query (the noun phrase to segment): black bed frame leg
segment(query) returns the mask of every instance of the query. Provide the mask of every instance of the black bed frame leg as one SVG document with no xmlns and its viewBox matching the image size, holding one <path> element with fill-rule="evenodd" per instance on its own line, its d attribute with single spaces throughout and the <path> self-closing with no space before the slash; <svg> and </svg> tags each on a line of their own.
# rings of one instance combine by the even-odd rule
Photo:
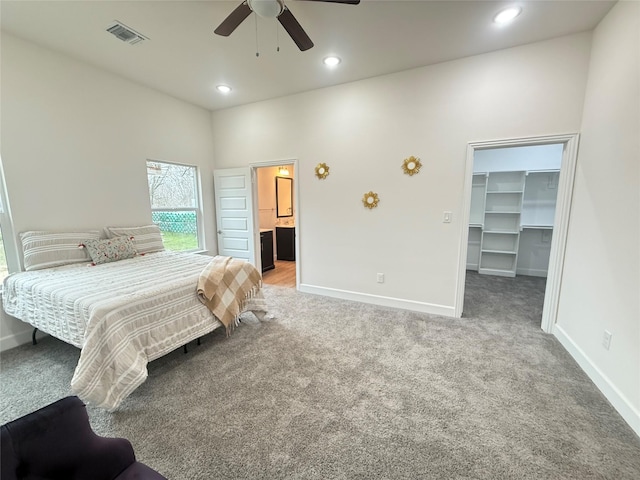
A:
<svg viewBox="0 0 640 480">
<path fill-rule="evenodd" d="M 188 353 L 188 349 L 187 344 L 184 344 L 183 346 L 183 350 L 184 354 L 186 354 Z M 201 345 L 201 338 L 203 337 L 198 337 L 197 340 L 197 345 Z"/>
<path fill-rule="evenodd" d="M 37 345 L 36 334 L 36 333 L 38 329 L 36 328 L 34 328 L 32 335 L 32 345 Z"/>
</svg>

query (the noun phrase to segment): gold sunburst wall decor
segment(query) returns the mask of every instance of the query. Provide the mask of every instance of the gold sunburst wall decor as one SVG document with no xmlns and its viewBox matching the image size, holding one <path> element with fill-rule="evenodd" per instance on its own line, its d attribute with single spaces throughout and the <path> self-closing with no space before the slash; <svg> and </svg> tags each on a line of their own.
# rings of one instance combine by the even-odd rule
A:
<svg viewBox="0 0 640 480">
<path fill-rule="evenodd" d="M 329 167 L 325 164 L 327 163 L 319 163 L 315 168 L 315 175 L 320 179 L 325 179 L 329 174 Z"/>
<path fill-rule="evenodd" d="M 422 165 L 420 159 L 411 155 L 410 157 L 405 159 L 402 166 L 405 174 L 412 176 L 418 173 Z"/>
<path fill-rule="evenodd" d="M 379 202 L 379 198 L 378 194 L 371 191 L 365 193 L 362 199 L 364 206 L 370 209 L 377 207 Z"/>
</svg>

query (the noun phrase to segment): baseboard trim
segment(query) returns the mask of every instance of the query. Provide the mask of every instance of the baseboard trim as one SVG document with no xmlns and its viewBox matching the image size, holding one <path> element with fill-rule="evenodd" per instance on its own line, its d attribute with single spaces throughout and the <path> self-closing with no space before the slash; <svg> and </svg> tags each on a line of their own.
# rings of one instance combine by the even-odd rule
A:
<svg viewBox="0 0 640 480">
<path fill-rule="evenodd" d="M 548 273 L 548 271 L 544 269 L 537 269 L 521 268 L 517 268 L 516 273 L 518 275 L 534 276 L 539 277 L 547 277 Z"/>
<path fill-rule="evenodd" d="M 306 284 L 300 284 L 299 289 L 301 292 L 348 300 L 359 301 L 365 303 L 431 314 L 450 317 L 454 317 L 455 310 L 453 306 L 448 306 L 415 301 L 383 296 L 337 289 Z"/>
<path fill-rule="evenodd" d="M 32 340 L 33 327 L 27 323 L 10 316 L 4 312 L 4 308 L 2 302 L 2 287 L 0 284 L 0 352 L 8 350 L 24 344 L 30 343 Z"/>
<path fill-rule="evenodd" d="M 585 353 L 569 336 L 557 323 L 552 330 L 555 336 L 602 393 L 640 438 L 640 413 L 609 379 L 589 358 Z"/>
<path fill-rule="evenodd" d="M 32 328 L 19 332 L 4 336 L 0 340 L 0 353 L 5 351 L 16 347 L 22 345 L 32 342 Z"/>
</svg>

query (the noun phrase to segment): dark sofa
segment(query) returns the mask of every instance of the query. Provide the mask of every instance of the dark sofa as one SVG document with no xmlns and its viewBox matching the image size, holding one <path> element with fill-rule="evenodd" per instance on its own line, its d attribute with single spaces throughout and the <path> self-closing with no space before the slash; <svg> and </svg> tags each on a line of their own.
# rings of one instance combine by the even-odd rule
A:
<svg viewBox="0 0 640 480">
<path fill-rule="evenodd" d="M 167 480 L 164 476 L 136 460 L 131 443 L 123 438 L 107 438 L 96 435 L 91 428 L 85 405 L 78 397 L 73 396 L 64 398 L 45 407 L 1 426 L 0 451 L 0 479 L 6 480 Z"/>
</svg>

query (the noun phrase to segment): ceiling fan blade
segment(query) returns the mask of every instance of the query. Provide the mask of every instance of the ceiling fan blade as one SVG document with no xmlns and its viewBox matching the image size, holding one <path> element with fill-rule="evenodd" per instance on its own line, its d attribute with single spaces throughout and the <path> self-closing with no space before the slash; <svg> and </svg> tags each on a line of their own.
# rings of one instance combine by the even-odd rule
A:
<svg viewBox="0 0 640 480">
<path fill-rule="evenodd" d="M 238 6 L 213 32 L 217 34 L 223 36 L 229 36 L 252 12 L 246 0 Z"/>
<path fill-rule="evenodd" d="M 310 38 L 303 29 L 299 23 L 295 18 L 289 9 L 285 6 L 283 12 L 278 16 L 278 20 L 296 44 L 301 51 L 305 51 L 313 47 L 314 45 Z"/>
<path fill-rule="evenodd" d="M 358 5 L 360 2 L 360 0 L 306 0 L 309 1 L 314 1 L 330 3 L 337 3 L 353 5 Z"/>
</svg>

